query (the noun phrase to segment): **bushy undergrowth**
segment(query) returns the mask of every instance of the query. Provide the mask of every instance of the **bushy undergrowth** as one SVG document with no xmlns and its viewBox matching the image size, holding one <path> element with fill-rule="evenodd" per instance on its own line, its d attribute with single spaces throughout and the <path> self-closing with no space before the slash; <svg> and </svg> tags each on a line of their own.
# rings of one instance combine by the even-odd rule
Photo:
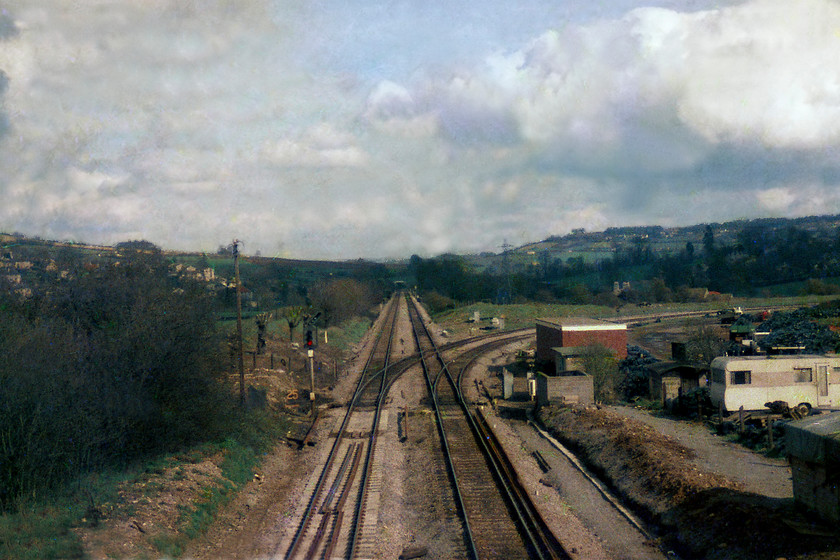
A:
<svg viewBox="0 0 840 560">
<path fill-rule="evenodd" d="M 13 511 L 21 502 L 47 494 L 94 469 L 112 468 L 199 441 L 217 438 L 225 431 L 225 418 L 236 406 L 217 377 L 220 360 L 220 341 L 215 329 L 211 303 L 196 284 L 173 285 L 161 263 L 148 259 L 93 271 L 77 270 L 75 275 L 45 293 L 22 302 L 5 293 L 0 296 L 0 389 L 0 511 Z"/>
<path fill-rule="evenodd" d="M 5 559 L 24 560 L 36 560 L 84 558 L 84 551 L 81 543 L 71 532 L 72 527 L 80 520 L 71 507 L 22 508 L 16 515 L 0 515 L 0 557 Z"/>
<path fill-rule="evenodd" d="M 329 341 L 331 346 L 341 351 L 345 351 L 349 350 L 351 346 L 359 342 L 367 331 L 372 323 L 370 319 L 360 317 L 356 317 L 342 323 L 340 326 L 329 328 Z"/>
<path fill-rule="evenodd" d="M 219 510 L 235 496 L 237 490 L 250 480 L 258 463 L 288 429 L 285 420 L 269 411 L 259 410 L 246 411 L 237 408 L 223 418 L 220 438 L 181 449 L 174 453 L 153 456 L 120 470 L 105 469 L 88 473 L 59 487 L 54 487 L 49 497 L 19 501 L 14 512 L 0 513 L 0 558 L 12 560 L 47 560 L 85 557 L 83 546 L 74 528 L 97 526 L 100 517 L 113 514 L 130 515 L 133 506 L 120 497 L 121 484 L 143 482 L 145 488 L 153 491 L 154 485 L 147 482 L 150 476 L 161 475 L 169 468 L 196 463 L 219 454 L 224 455 L 220 467 L 221 475 L 216 484 L 206 487 L 200 499 L 182 509 L 175 531 L 157 533 L 148 537 L 151 543 L 165 558 L 182 556 L 188 542 L 206 532 Z"/>
<path fill-rule="evenodd" d="M 206 487 L 201 500 L 182 508 L 177 532 L 157 534 L 153 540 L 154 544 L 160 553 L 173 557 L 182 556 L 188 541 L 204 534 L 213 522 L 218 511 L 234 497 L 237 490 L 249 482 L 264 453 L 275 444 L 285 431 L 287 427 L 283 419 L 277 417 L 269 412 L 256 410 L 249 412 L 244 412 L 235 425 L 231 424 L 228 436 L 222 441 L 205 444 L 198 452 L 206 457 L 221 452 L 224 457 L 220 465 L 221 478 L 217 480 L 217 484 Z"/>
</svg>

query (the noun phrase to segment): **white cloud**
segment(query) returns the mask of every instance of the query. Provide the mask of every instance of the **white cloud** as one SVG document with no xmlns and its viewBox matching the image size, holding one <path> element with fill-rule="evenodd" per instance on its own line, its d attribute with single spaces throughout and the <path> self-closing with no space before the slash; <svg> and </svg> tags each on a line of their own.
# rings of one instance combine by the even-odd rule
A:
<svg viewBox="0 0 840 560">
<path fill-rule="evenodd" d="M 283 140 L 265 150 L 266 160 L 281 166 L 326 167 L 357 167 L 364 166 L 368 160 L 367 154 L 359 148 L 354 146 L 335 148 L 318 148 L 308 145 L 288 140 Z"/>
<path fill-rule="evenodd" d="M 826 189 L 821 185 L 813 184 L 777 187 L 755 191 L 754 196 L 757 206 L 769 215 L 790 217 L 808 215 L 820 215 L 825 213 L 827 208 L 835 208 L 840 202 L 840 192 L 836 189 Z"/>
<path fill-rule="evenodd" d="M 693 165 L 709 151 L 698 142 L 698 135 L 708 142 L 752 142 L 778 147 L 809 148 L 840 141 L 840 69 L 835 58 L 840 49 L 840 6 L 828 0 L 808 0 L 794 3 L 781 0 L 759 0 L 732 7 L 692 13 L 650 8 L 636 9 L 621 19 L 548 31 L 517 52 L 489 57 L 483 66 L 410 90 L 389 83 L 390 100 L 398 99 L 400 111 L 410 114 L 412 106 L 438 112 L 444 130 L 453 131 L 453 137 L 506 142 L 514 129 L 522 140 L 544 146 L 548 150 L 598 151 L 599 157 L 620 158 L 623 154 L 638 155 L 632 147 L 639 134 L 664 138 L 655 148 L 666 149 L 678 166 Z M 662 167 L 662 160 L 648 165 Z"/>
<path fill-rule="evenodd" d="M 272 253 L 281 239 L 285 254 L 326 257 L 372 256 L 498 249 L 503 239 L 527 241 L 579 227 L 591 230 L 620 224 L 697 222 L 755 215 L 840 212 L 840 127 L 839 4 L 830 0 L 697 0 L 691 12 L 675 0 L 650 0 L 656 7 L 630 0 L 599 6 L 576 0 L 560 9 L 535 0 L 481 6 L 459 1 L 442 9 L 402 1 L 403 12 L 340 2 L 294 3 L 283 0 L 144 1 L 95 0 L 80 9 L 77 0 L 13 0 L 7 5 L 20 32 L 0 42 L 0 67 L 10 78 L 0 111 L 10 125 L 0 140 L 0 228 L 110 242 L 141 236 L 168 247 L 209 250 L 236 237 L 247 239 L 249 249 Z"/>
<path fill-rule="evenodd" d="M 415 110 L 415 101 L 407 88 L 388 80 L 383 80 L 374 87 L 368 97 L 366 112 L 367 117 L 371 119 L 388 120 L 394 118 L 412 117 Z"/>
<path fill-rule="evenodd" d="M 714 12 L 685 16 L 684 33 L 687 49 L 684 91 L 680 100 L 680 114 L 686 123 L 712 141 L 739 141 L 760 142 L 774 147 L 812 148 L 827 144 L 836 144 L 840 138 L 840 67 L 837 63 L 837 54 L 840 50 L 840 4 L 826 0 L 805 0 L 797 2 L 778 0 L 762 0 Z"/>
<path fill-rule="evenodd" d="M 761 208 L 770 212 L 775 213 L 789 209 L 797 199 L 797 197 L 793 189 L 789 188 L 783 188 L 779 187 L 757 192 L 756 197 L 757 202 Z"/>
<path fill-rule="evenodd" d="M 347 132 L 339 130 L 329 123 L 319 123 L 308 130 L 300 140 L 282 139 L 278 141 L 269 143 L 263 150 L 263 160 L 280 166 L 321 167 L 365 167 L 370 161 L 369 155 L 357 144 L 354 136 Z"/>
</svg>

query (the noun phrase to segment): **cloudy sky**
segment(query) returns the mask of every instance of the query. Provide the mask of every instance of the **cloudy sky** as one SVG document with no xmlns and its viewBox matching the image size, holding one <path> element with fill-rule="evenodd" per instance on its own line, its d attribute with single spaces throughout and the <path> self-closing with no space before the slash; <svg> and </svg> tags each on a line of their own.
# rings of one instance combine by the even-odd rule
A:
<svg viewBox="0 0 840 560">
<path fill-rule="evenodd" d="M 246 253 L 316 259 L 388 258 L 499 250 L 504 241 L 515 246 L 582 227 L 592 231 L 620 225 L 686 225 L 742 218 L 840 213 L 840 0 L 556 0 L 418 2 L 409 0 L 0 0 L 0 231 L 107 244 L 143 238 L 168 249 L 209 250 L 241 238 Z"/>
</svg>

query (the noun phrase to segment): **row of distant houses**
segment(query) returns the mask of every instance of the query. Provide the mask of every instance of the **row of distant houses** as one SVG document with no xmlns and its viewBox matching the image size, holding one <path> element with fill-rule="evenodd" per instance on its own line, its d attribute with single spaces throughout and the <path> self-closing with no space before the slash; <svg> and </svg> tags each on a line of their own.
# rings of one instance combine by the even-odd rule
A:
<svg viewBox="0 0 840 560">
<path fill-rule="evenodd" d="M 33 296 L 33 282 L 28 281 L 27 277 L 42 271 L 46 277 L 60 280 L 70 278 L 71 272 L 67 269 L 62 269 L 54 259 L 34 260 L 21 260 L 16 258 L 13 252 L 8 249 L 4 249 L 0 254 L 0 281 L 4 282 L 19 298 L 27 299 Z M 222 287 L 229 287 L 227 281 L 223 278 L 217 278 L 213 268 L 207 268 L 199 269 L 193 266 L 176 263 L 171 266 L 170 274 L 174 277 L 181 278 L 189 278 L 210 284 L 217 283 Z M 120 255 L 116 253 L 109 256 L 108 264 L 103 266 L 120 266 L 121 261 L 116 259 Z M 91 271 L 104 265 L 91 262 L 84 264 L 86 270 Z"/>
</svg>

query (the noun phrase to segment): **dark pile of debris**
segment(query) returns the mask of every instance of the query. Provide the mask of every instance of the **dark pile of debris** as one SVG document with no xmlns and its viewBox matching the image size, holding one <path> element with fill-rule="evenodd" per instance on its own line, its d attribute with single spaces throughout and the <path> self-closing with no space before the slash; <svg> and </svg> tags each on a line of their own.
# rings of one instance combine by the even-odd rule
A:
<svg viewBox="0 0 840 560">
<path fill-rule="evenodd" d="M 619 368 L 621 381 L 619 387 L 619 389 L 628 402 L 640 397 L 648 397 L 650 393 L 648 367 L 651 364 L 658 362 L 659 360 L 653 357 L 650 352 L 638 346 L 632 345 L 627 345 L 627 357 L 622 360 L 619 364 Z"/>
</svg>

